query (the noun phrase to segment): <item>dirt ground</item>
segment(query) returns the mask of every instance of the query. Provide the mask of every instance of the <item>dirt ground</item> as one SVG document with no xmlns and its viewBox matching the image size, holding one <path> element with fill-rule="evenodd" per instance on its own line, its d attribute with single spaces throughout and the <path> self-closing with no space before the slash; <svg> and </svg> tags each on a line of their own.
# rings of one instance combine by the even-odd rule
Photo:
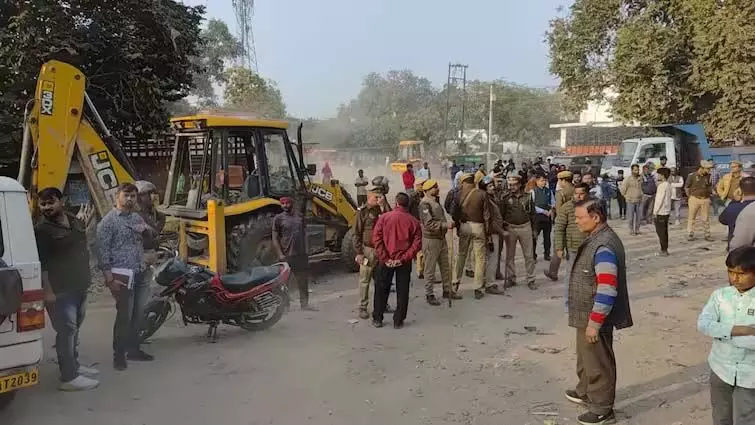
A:
<svg viewBox="0 0 755 425">
<path fill-rule="evenodd" d="M 516 286 L 504 296 L 490 296 L 476 302 L 467 284 L 464 299 L 449 306 L 431 307 L 424 302 L 422 281 L 414 279 L 407 326 L 401 330 L 372 328 L 367 321 L 355 321 L 357 276 L 334 270 L 333 265 L 319 265 L 312 297 L 320 312 L 293 311 L 267 332 L 251 333 L 229 327 L 221 327 L 219 343 L 207 342 L 204 327 L 185 327 L 173 317 L 146 348 L 158 358 L 153 364 L 132 363 L 126 372 L 114 372 L 111 366 L 110 342 L 114 311 L 106 298 L 91 306 L 82 331 L 80 352 L 84 364 L 97 364 L 101 371 L 101 388 L 87 393 L 63 393 L 56 391 L 57 369 L 52 360 L 52 332 L 48 330 L 41 386 L 21 393 L 0 420 L 3 425 L 55 424 L 60 425 L 208 425 L 310 424 L 314 425 L 389 424 L 575 424 L 580 409 L 566 401 L 561 393 L 575 384 L 575 331 L 567 327 L 563 306 L 563 284 L 547 281 L 541 274 L 548 263 L 538 262 L 539 291 Z M 616 333 L 615 348 L 619 370 L 617 412 L 620 424 L 699 425 L 710 423 L 706 358 L 711 343 L 696 331 L 696 317 L 710 293 L 717 287 L 727 284 L 724 263 L 724 242 L 686 242 L 684 229 L 672 228 L 670 257 L 657 257 L 657 237 L 648 225 L 641 236 L 628 237 L 625 221 L 610 222 L 623 236 L 627 252 L 634 327 Z M 723 240 L 725 229 L 716 225 L 714 235 Z"/>
</svg>

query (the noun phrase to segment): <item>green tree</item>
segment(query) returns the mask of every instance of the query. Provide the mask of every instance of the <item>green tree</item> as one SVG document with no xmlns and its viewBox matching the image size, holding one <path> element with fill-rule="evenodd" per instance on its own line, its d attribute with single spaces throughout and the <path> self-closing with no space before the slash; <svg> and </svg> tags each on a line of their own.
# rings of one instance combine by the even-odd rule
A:
<svg viewBox="0 0 755 425">
<path fill-rule="evenodd" d="M 201 34 L 203 42 L 203 49 L 200 56 L 194 59 L 198 64 L 199 72 L 195 73 L 193 77 L 195 86 L 192 94 L 197 96 L 199 107 L 218 107 L 214 85 L 226 84 L 226 69 L 232 61 L 239 58 L 243 51 L 242 45 L 230 31 L 226 23 L 216 19 L 210 19 Z"/>
<path fill-rule="evenodd" d="M 280 91 L 274 81 L 263 77 L 247 68 L 239 67 L 233 67 L 226 70 L 226 83 L 224 94 L 226 107 L 256 114 L 261 117 L 281 119 L 286 118 L 286 108 Z"/>
<path fill-rule="evenodd" d="M 11 0 L 0 4 L 0 134 L 13 134 L 11 143 L 16 149 L 26 103 L 32 97 L 40 67 L 47 60 L 60 59 L 79 67 L 88 78 L 87 90 L 107 125 L 116 135 L 148 133 L 166 128 L 169 119 L 167 105 L 186 96 L 192 90 L 192 76 L 200 70 L 200 65 L 190 60 L 201 53 L 200 25 L 204 11 L 203 7 L 188 7 L 175 0 L 144 1 L 138 0 Z"/>
<path fill-rule="evenodd" d="M 612 104 L 614 114 L 620 118 L 648 123 L 677 122 L 703 122 L 708 132 L 716 139 L 736 136 L 751 137 L 755 132 L 755 103 L 751 100 L 755 91 L 755 78 L 752 67 L 755 51 L 752 41 L 755 36 L 755 7 L 750 1 L 742 0 L 715 2 L 708 0 L 576 0 L 566 16 L 552 20 L 548 38 L 550 47 L 551 71 L 560 78 L 565 107 L 572 112 L 582 109 L 588 100 L 602 98 L 608 88 L 618 93 Z"/>
</svg>

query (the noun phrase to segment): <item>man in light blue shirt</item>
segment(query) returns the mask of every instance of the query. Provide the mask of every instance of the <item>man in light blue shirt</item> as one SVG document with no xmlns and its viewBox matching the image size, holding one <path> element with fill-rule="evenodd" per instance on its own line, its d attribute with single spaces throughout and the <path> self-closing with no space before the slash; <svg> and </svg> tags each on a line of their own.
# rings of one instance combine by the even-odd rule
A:
<svg viewBox="0 0 755 425">
<path fill-rule="evenodd" d="M 730 286 L 716 290 L 709 299 L 698 319 L 698 329 L 704 334 L 714 339 L 708 360 L 711 370 L 710 387 L 713 421 L 714 425 L 726 425 L 755 424 L 755 290 L 755 247 L 745 246 L 731 251 L 726 260 Z"/>
</svg>

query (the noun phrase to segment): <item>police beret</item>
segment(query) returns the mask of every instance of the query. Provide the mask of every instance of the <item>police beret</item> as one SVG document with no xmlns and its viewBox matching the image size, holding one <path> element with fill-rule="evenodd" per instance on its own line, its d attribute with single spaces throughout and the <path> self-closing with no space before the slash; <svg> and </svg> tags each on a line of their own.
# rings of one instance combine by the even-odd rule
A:
<svg viewBox="0 0 755 425">
<path fill-rule="evenodd" d="M 560 179 L 569 179 L 573 178 L 573 174 L 572 172 L 567 170 L 568 171 L 562 171 L 557 174 L 557 178 Z"/>
<path fill-rule="evenodd" d="M 432 179 L 429 179 L 425 181 L 422 186 L 422 190 L 425 191 L 429 190 L 437 186 L 438 185 L 437 181 Z"/>
</svg>

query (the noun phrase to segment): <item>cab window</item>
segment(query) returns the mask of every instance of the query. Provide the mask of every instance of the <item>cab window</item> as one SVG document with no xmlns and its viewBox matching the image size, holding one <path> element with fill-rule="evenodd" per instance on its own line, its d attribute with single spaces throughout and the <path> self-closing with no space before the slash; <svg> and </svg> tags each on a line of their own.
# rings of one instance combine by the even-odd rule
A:
<svg viewBox="0 0 755 425">
<path fill-rule="evenodd" d="M 265 149 L 267 164 L 269 190 L 271 194 L 283 195 L 292 193 L 297 187 L 296 180 L 293 173 L 293 165 L 287 149 L 285 137 L 285 130 L 262 130 L 261 136 Z"/>
</svg>

